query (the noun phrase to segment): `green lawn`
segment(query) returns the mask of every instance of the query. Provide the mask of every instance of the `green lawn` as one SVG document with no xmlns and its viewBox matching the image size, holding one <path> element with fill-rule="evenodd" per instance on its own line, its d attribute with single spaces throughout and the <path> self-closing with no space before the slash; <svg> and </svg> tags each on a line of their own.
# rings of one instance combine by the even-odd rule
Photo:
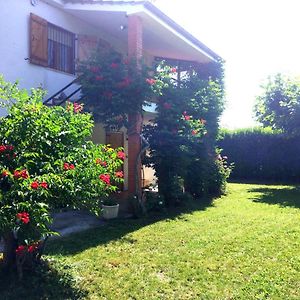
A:
<svg viewBox="0 0 300 300">
<path fill-rule="evenodd" d="M 214 201 L 212 206 L 202 209 L 197 209 L 181 214 L 172 213 L 165 219 L 159 217 L 112 222 L 102 228 L 88 231 L 48 244 L 47 257 L 52 268 L 43 270 L 37 275 L 28 274 L 23 283 L 11 282 L 8 277 L 1 274 L 0 289 L 0 299 L 80 299 L 144 299 L 267 299 L 300 299 L 300 190 L 293 186 L 272 186 L 237 184 L 230 184 L 228 195 Z"/>
</svg>

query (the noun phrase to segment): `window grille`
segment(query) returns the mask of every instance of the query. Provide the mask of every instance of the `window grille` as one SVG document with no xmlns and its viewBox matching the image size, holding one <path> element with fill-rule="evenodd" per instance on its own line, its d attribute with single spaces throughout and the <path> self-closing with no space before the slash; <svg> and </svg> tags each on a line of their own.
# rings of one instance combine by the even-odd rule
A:
<svg viewBox="0 0 300 300">
<path fill-rule="evenodd" d="M 48 67 L 65 72 L 69 73 L 74 74 L 75 70 L 75 36 L 74 34 L 55 25 L 48 23 Z"/>
</svg>

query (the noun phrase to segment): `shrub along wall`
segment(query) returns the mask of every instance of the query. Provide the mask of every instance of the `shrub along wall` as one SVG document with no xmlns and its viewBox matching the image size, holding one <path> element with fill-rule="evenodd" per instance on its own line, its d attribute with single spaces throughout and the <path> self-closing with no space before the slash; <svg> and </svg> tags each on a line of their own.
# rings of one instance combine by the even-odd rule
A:
<svg viewBox="0 0 300 300">
<path fill-rule="evenodd" d="M 231 175 L 231 179 L 236 180 L 250 180 L 282 182 L 300 182 L 300 136 L 294 136 L 290 137 L 281 133 L 277 133 L 267 129 L 255 128 L 257 129 L 245 129 L 234 131 L 223 131 L 223 139 L 219 141 L 219 147 L 223 149 L 223 155 L 228 156 L 228 161 L 235 164 L 234 169 Z"/>
</svg>

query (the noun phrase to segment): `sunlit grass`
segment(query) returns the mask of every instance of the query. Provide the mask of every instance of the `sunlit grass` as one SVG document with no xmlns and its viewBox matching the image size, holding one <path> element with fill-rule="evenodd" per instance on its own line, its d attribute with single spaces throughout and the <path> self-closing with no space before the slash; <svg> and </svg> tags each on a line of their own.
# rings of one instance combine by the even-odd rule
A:
<svg viewBox="0 0 300 300">
<path fill-rule="evenodd" d="M 52 296 L 36 299 L 78 299 L 80 294 L 84 299 L 294 299 L 300 299 L 300 192 L 296 187 L 280 186 L 265 186 L 238 184 L 230 184 L 228 195 L 214 201 L 213 205 L 203 210 L 198 210 L 180 215 L 170 214 L 168 219 L 152 218 L 111 222 L 108 226 L 99 229 L 91 230 L 51 243 L 48 248 L 48 258 L 58 260 L 58 268 L 63 274 L 68 273 L 67 284 L 60 286 Z M 77 287 L 76 293 L 66 293 L 63 298 L 64 285 L 67 291 Z M 18 297 L 17 292 L 1 294 Z"/>
</svg>

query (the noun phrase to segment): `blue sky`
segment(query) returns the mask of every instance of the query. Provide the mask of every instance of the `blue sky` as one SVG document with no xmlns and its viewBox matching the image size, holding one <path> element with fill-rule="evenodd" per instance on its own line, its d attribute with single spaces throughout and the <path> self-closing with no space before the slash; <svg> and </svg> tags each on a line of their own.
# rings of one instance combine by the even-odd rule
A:
<svg viewBox="0 0 300 300">
<path fill-rule="evenodd" d="M 255 126 L 255 122 L 252 118 L 253 105 L 255 101 L 255 96 L 260 93 L 260 85 L 266 80 L 268 76 L 279 72 L 292 75 L 300 75 L 300 0 L 191 0 L 156 0 L 155 4 L 167 14 L 226 60 L 226 94 L 227 102 L 226 109 L 221 119 L 221 126 L 229 128 L 238 128 Z"/>
</svg>

